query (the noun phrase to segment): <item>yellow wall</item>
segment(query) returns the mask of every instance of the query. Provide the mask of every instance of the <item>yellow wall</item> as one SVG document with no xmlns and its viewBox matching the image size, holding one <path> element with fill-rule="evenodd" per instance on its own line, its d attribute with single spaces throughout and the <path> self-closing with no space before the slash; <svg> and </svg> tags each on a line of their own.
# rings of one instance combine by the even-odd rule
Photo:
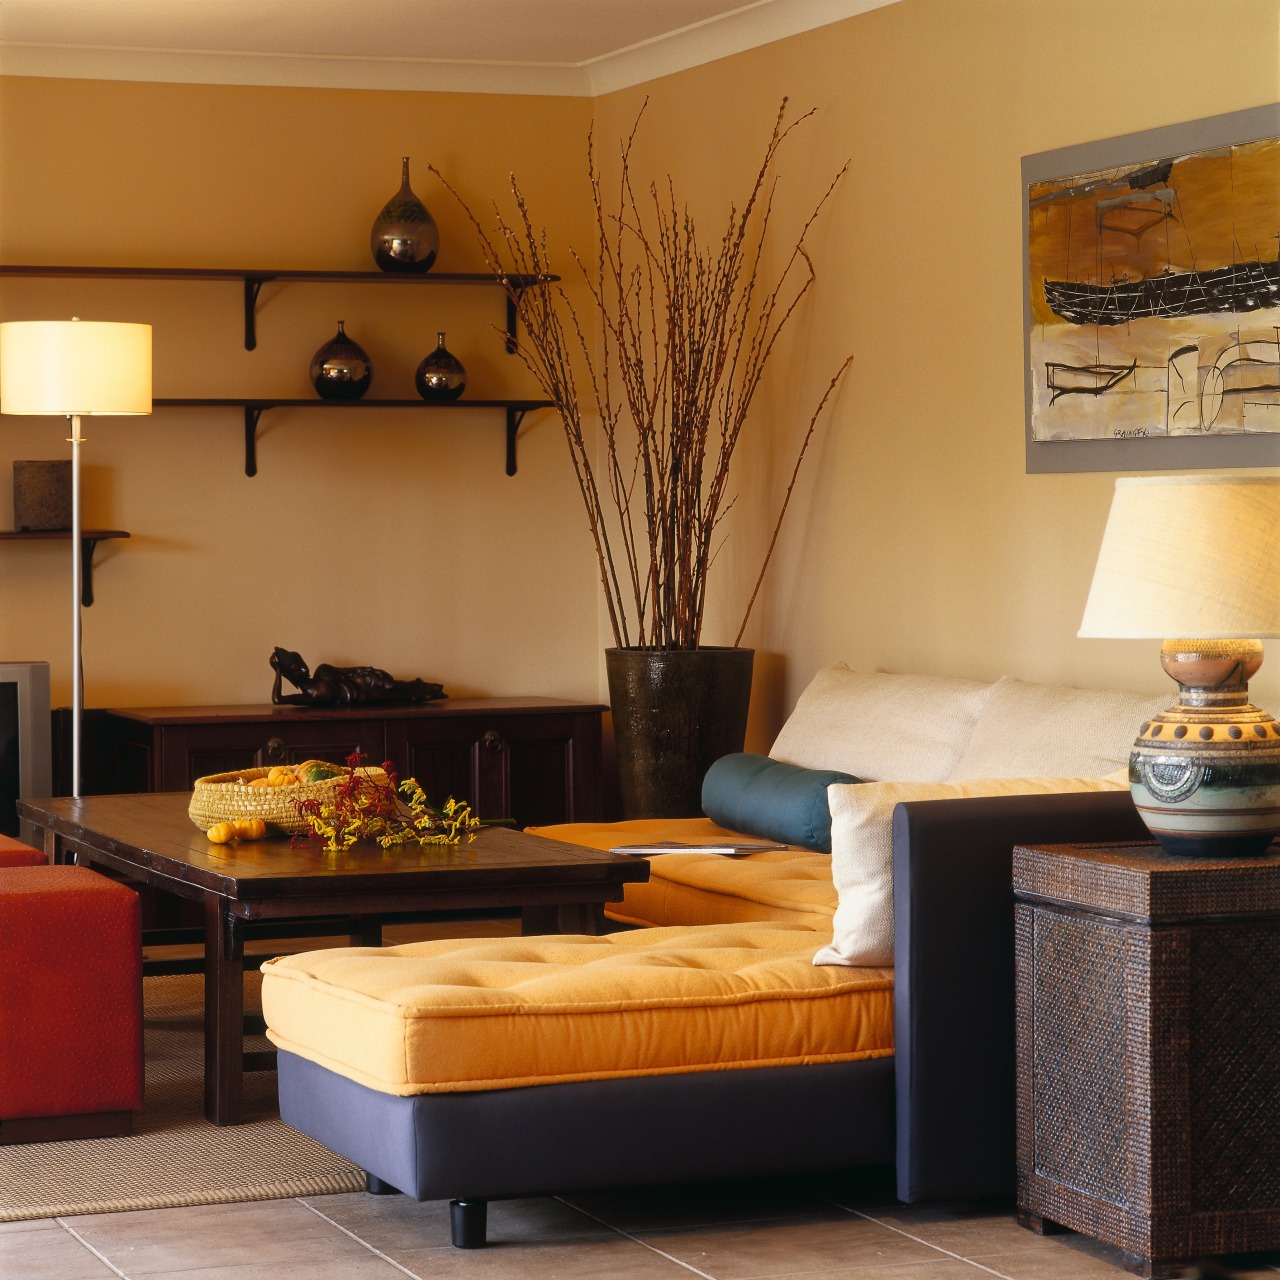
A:
<svg viewBox="0 0 1280 1280">
<path fill-rule="evenodd" d="M 1023 471 L 1020 156 L 1277 100 L 1280 59 L 1275 0 L 1069 0 L 906 0 L 860 17 L 620 93 L 589 100 L 22 80 L 0 81 L 0 255 L 5 261 L 365 267 L 368 225 L 396 184 L 400 154 L 414 156 L 416 188 L 443 225 L 442 269 L 482 269 L 467 230 L 423 165 L 433 157 L 480 207 L 513 169 L 560 244 L 591 241 L 581 147 L 592 119 L 603 154 L 650 97 L 640 150 L 645 171 L 673 173 L 709 232 L 750 176 L 780 98 L 819 110 L 784 154 L 782 214 L 797 212 L 847 157 L 851 175 L 813 239 L 820 285 L 761 399 L 763 434 L 749 446 L 738 525 L 720 560 L 706 642 L 731 642 L 800 426 L 842 355 L 857 358 L 806 466 L 771 576 L 745 640 L 761 650 L 752 745 L 765 746 L 786 708 L 818 666 L 841 659 L 859 667 L 1162 689 L 1153 645 L 1074 639 L 1113 483 L 1110 475 L 1027 476 Z M 524 427 L 517 478 L 503 475 L 500 420 L 391 411 L 280 412 L 266 420 L 257 478 L 244 477 L 237 411 L 172 411 L 89 424 L 87 521 L 132 530 L 134 539 L 99 555 L 98 601 L 85 619 L 89 705 L 258 701 L 268 692 L 270 647 L 286 643 L 314 661 L 365 662 L 442 681 L 451 691 L 599 697 L 600 628 L 592 554 L 556 424 L 547 416 Z M 496 297 L 356 286 L 279 288 L 264 298 L 259 351 L 241 349 L 236 286 L 3 282 L 2 316 L 144 319 L 156 324 L 156 395 L 307 392 L 306 363 L 342 317 L 375 358 L 375 395 L 411 395 L 411 371 L 442 326 L 479 387 L 530 389 L 485 331 L 501 314 Z M 69 689 L 66 546 L 0 547 L 0 655 L 51 659 L 57 698 Z M 6 418 L 0 434 L 0 474 L 12 458 L 65 456 L 58 426 Z M 1263 669 L 1259 700 L 1280 704 L 1276 671 Z"/>
<path fill-rule="evenodd" d="M 504 426 L 500 413 L 402 410 L 278 410 L 262 420 L 257 477 L 245 477 L 240 410 L 159 409 L 150 417 L 86 422 L 85 526 L 129 529 L 132 539 L 100 548 L 93 607 L 85 612 L 86 703 L 91 706 L 259 702 L 270 696 L 269 652 L 280 643 L 312 662 L 367 663 L 442 682 L 453 695 L 533 693 L 595 700 L 597 652 L 591 554 L 555 419 L 545 411 L 523 424 L 517 477 L 504 475 Z M 579 159 L 592 107 L 587 100 L 119 83 L 7 78 L 0 101 L 0 260 L 31 263 L 373 269 L 368 231 L 399 183 L 401 155 L 411 155 L 413 186 L 442 226 L 441 271 L 485 270 L 469 226 L 425 166 L 433 159 L 481 214 L 516 169 L 559 237 L 574 239 L 585 209 Z M 527 375 L 491 330 L 505 314 L 498 289 L 268 284 L 260 301 L 258 350 L 243 350 L 239 284 L 0 280 L 2 317 L 128 319 L 154 324 L 155 396 L 311 395 L 307 365 L 341 320 L 374 360 L 372 396 L 414 398 L 413 371 L 441 328 L 470 373 L 469 395 L 535 394 Z M 0 655 L 52 661 L 55 701 L 69 698 L 70 600 L 67 544 L 0 545 Z M 0 435 L 0 527 L 7 526 L 10 459 L 68 456 L 61 421 L 5 417 Z"/>
<path fill-rule="evenodd" d="M 772 430 L 795 433 L 845 352 L 856 358 L 782 538 L 766 601 L 746 637 L 772 655 L 754 722 L 766 733 L 819 666 L 844 659 L 856 668 L 1028 679 L 1174 693 L 1151 643 L 1075 639 L 1115 476 L 1107 474 L 1026 475 L 1024 467 L 1020 158 L 1024 155 L 1273 102 L 1280 98 L 1280 11 L 1273 0 L 1068 0 L 906 0 L 862 16 L 598 101 L 595 127 L 603 138 L 623 133 L 646 97 L 646 160 L 678 174 L 698 210 L 725 187 L 740 192 L 784 94 L 796 110 L 818 107 L 782 165 L 784 187 L 799 206 L 846 157 L 853 160 L 849 179 L 814 244 L 820 277 L 817 305 L 769 397 Z M 1255 684 L 1260 702 L 1280 705 L 1279 648 Z M 749 591 L 746 547 L 730 559 L 738 600 Z M 748 505 L 757 531 L 764 523 L 754 501 Z"/>
</svg>

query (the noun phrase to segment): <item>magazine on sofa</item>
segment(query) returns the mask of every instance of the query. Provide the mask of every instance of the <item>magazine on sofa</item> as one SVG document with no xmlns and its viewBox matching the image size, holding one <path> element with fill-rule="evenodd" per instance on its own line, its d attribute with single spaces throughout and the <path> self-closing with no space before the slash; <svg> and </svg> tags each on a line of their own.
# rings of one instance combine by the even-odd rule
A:
<svg viewBox="0 0 1280 1280">
<path fill-rule="evenodd" d="M 788 849 L 788 845 L 780 843 L 763 841 L 722 841 L 702 842 L 657 841 L 615 846 L 608 851 L 612 853 L 646 857 L 672 853 L 689 853 L 710 854 L 733 857 L 747 855 L 764 851 Z"/>
</svg>

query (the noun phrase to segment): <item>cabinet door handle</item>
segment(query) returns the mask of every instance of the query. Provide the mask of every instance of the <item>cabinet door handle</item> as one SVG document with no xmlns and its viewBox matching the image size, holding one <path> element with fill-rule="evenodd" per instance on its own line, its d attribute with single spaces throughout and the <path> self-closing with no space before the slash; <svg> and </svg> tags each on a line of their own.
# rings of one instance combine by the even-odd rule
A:
<svg viewBox="0 0 1280 1280">
<path fill-rule="evenodd" d="M 266 743 L 265 754 L 267 759 L 274 762 L 282 762 L 286 755 L 286 745 L 283 739 L 276 737 L 271 739 Z"/>
<path fill-rule="evenodd" d="M 482 746 L 486 749 L 492 751 L 499 751 L 503 746 L 503 739 L 500 733 L 494 730 L 489 730 L 483 734 L 480 741 Z"/>
</svg>

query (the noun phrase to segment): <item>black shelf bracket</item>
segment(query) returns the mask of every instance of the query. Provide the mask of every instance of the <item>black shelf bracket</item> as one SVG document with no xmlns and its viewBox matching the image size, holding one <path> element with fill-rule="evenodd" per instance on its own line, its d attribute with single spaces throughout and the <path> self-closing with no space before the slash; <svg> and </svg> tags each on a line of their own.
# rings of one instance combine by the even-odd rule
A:
<svg viewBox="0 0 1280 1280">
<path fill-rule="evenodd" d="M 86 608 L 92 605 L 94 601 L 93 590 L 92 563 L 99 539 L 91 536 L 82 534 L 80 552 L 81 556 L 82 574 L 81 605 Z"/>
<path fill-rule="evenodd" d="M 506 334 L 505 347 L 508 354 L 516 354 L 518 345 L 519 306 L 526 291 L 531 288 L 546 287 L 559 281 L 560 277 L 555 275 L 535 275 L 511 276 L 503 275 L 498 278 L 504 289 L 506 304 Z"/>
<path fill-rule="evenodd" d="M 80 545 L 79 550 L 81 573 L 80 605 L 87 608 L 94 603 L 93 584 L 93 559 L 99 542 L 116 539 L 126 539 L 131 536 L 128 532 L 119 530 L 81 529 L 80 534 Z M 40 540 L 72 540 L 72 530 L 0 530 L 0 542 Z"/>
<path fill-rule="evenodd" d="M 252 276 L 246 275 L 243 280 L 244 294 L 244 344 L 246 350 L 254 350 L 256 346 L 256 308 L 259 295 L 263 285 L 274 277 L 268 276 Z"/>
<path fill-rule="evenodd" d="M 243 408 L 244 414 L 245 470 L 246 477 L 254 477 L 257 472 L 256 449 L 256 433 L 259 421 L 263 413 L 275 406 L 245 404 Z"/>
<path fill-rule="evenodd" d="M 516 445 L 518 429 L 527 413 L 527 409 L 508 406 L 506 410 L 506 475 L 513 476 L 517 474 L 517 452 Z"/>
<path fill-rule="evenodd" d="M 524 291 L 524 286 L 512 286 L 513 290 L 506 292 L 506 322 L 505 347 L 508 354 L 516 354 L 517 347 L 518 305 Z M 508 474 L 514 474 L 509 469 Z"/>
</svg>

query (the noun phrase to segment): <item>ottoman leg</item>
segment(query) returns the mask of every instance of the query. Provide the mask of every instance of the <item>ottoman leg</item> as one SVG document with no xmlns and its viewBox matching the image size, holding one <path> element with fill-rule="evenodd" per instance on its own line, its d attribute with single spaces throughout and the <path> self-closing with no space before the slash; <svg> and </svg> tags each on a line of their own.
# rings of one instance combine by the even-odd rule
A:
<svg viewBox="0 0 1280 1280">
<path fill-rule="evenodd" d="M 451 1241 L 454 1247 L 467 1249 L 484 1247 L 486 1243 L 487 1215 L 487 1200 L 452 1200 L 450 1204 Z"/>
<path fill-rule="evenodd" d="M 376 1195 L 394 1195 L 401 1194 L 398 1188 L 389 1183 L 366 1171 L 366 1189 L 369 1194 Z"/>
</svg>

